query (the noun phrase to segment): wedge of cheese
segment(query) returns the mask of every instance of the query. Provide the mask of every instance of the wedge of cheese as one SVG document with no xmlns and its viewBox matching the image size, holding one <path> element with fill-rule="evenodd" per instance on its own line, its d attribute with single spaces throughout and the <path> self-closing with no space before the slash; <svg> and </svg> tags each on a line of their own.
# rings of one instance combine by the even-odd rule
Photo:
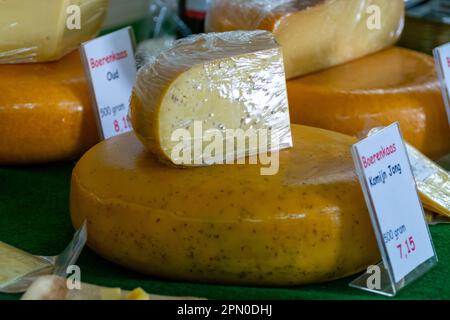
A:
<svg viewBox="0 0 450 320">
<path fill-rule="evenodd" d="M 219 32 L 234 30 L 250 30 L 261 29 L 273 32 L 283 49 L 287 79 L 299 76 L 347 62 L 385 48 L 395 43 L 401 34 L 404 24 L 404 0 L 232 0 L 213 0 L 207 16 L 206 28 L 208 31 Z"/>
<path fill-rule="evenodd" d="M 305 77 L 291 80 L 287 82 L 291 119 L 293 123 L 308 125 L 336 131 L 363 138 L 373 127 L 386 126 L 398 120 L 405 140 L 434 160 L 450 152 L 450 129 L 435 70 L 433 57 L 407 49 L 391 48 L 359 60 Z"/>
<path fill-rule="evenodd" d="M 108 0 L 1 0 L 0 5 L 0 63 L 18 63 L 41 62 L 57 60 L 77 48 L 79 44 L 94 37 L 99 31 L 107 10 Z"/>
<path fill-rule="evenodd" d="M 291 147 L 292 143 L 282 53 L 273 36 L 268 31 L 254 31 L 252 32 L 236 32 L 203 34 L 180 40 L 145 66 L 140 69 L 131 100 L 131 116 L 134 130 L 143 143 L 164 162 L 187 166 L 198 166 L 215 163 L 223 163 L 261 152 L 259 146 L 248 143 L 236 144 L 237 130 L 249 136 L 265 133 L 271 147 L 266 146 L 266 150 L 276 150 Z M 208 146 L 215 141 L 221 145 L 208 153 Z"/>
<path fill-rule="evenodd" d="M 331 280 L 354 274 L 377 262 L 380 257 L 364 198 L 354 170 L 350 148 L 357 139 L 326 130 L 292 125 L 294 148 L 279 151 L 279 172 L 274 176 L 260 176 L 260 164 L 210 166 L 181 170 L 163 164 L 150 154 L 131 132 L 102 142 L 83 155 L 73 172 L 70 199 L 70 208 L 73 225 L 79 227 L 86 218 L 89 231 L 88 245 L 103 257 L 134 270 L 149 274 L 178 280 L 275 286 L 301 284 Z"/>
<path fill-rule="evenodd" d="M 78 51 L 57 62 L 40 64 L 0 65 L 0 164 L 12 164 L 35 163 L 76 159 L 99 140 L 96 127 L 95 116 L 92 109 L 89 90 Z"/>
</svg>

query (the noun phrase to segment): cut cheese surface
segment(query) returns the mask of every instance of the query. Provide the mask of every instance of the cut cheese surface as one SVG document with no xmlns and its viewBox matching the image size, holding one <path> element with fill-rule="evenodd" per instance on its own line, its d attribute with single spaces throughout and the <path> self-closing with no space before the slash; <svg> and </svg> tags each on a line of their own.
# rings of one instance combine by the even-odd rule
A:
<svg viewBox="0 0 450 320">
<path fill-rule="evenodd" d="M 433 57 L 407 49 L 397 48 L 390 48 L 359 60 L 308 76 L 287 81 L 291 119 L 293 123 L 313 126 L 344 133 L 362 138 L 374 127 L 386 126 L 398 121 L 405 140 L 431 158 L 436 159 L 450 152 L 450 130 L 435 70 Z"/>
<path fill-rule="evenodd" d="M 71 188 L 70 207 L 73 224 L 78 228 L 86 218 L 89 231 L 88 245 L 103 257 L 122 265 L 147 274 L 179 280 L 260 285 L 293 285 L 331 280 L 356 273 L 379 261 L 379 252 L 362 192 L 353 169 L 350 148 L 355 139 L 334 132 L 293 125 L 294 148 L 279 151 L 279 172 L 272 176 L 260 176 L 260 165 L 220 165 L 184 170 L 164 165 L 151 154 L 131 132 L 102 142 L 85 154 L 74 169 Z"/>
<path fill-rule="evenodd" d="M 95 117 L 92 109 L 89 90 L 83 69 L 80 57 L 78 52 L 74 52 L 58 62 L 39 64 L 0 65 L 0 164 L 42 163 L 51 161 L 70 160 L 78 157 L 98 141 Z"/>
<path fill-rule="evenodd" d="M 283 61 L 281 51 L 272 35 L 264 30 L 252 32 L 232 32 L 217 34 L 204 34 L 180 40 L 150 63 L 140 69 L 131 100 L 131 111 L 133 127 L 140 140 L 161 160 L 169 163 L 188 166 L 209 164 L 205 159 L 205 150 L 210 142 L 205 136 L 209 132 L 218 133 L 223 146 L 235 139 L 226 136 L 227 130 L 266 130 L 272 139 L 276 139 L 280 148 L 286 148 L 292 145 Z M 230 149 L 212 154 L 223 161 L 257 153 L 250 145 Z M 178 138 L 181 131 L 187 134 L 181 138 Z M 180 142 L 184 144 L 179 148 Z"/>
<path fill-rule="evenodd" d="M 57 60 L 78 47 L 80 43 L 92 39 L 99 31 L 107 10 L 108 0 L 1 0 L 0 5 L 0 63 L 19 63 L 44 62 Z M 72 6 L 76 5 L 79 10 Z"/>
<path fill-rule="evenodd" d="M 8 245 L 5 243 L 0 241 L 0 290 L 12 284 L 17 280 L 33 272 L 36 272 L 50 267 L 51 264 L 39 258 Z"/>
<path fill-rule="evenodd" d="M 207 31 L 220 32 L 234 30 L 248 30 L 263 29 L 273 32 L 283 49 L 286 71 L 286 75 L 288 79 L 324 69 L 356 59 L 387 47 L 395 43 L 400 36 L 404 25 L 404 0 L 310 0 L 306 1 L 290 0 L 212 0 L 207 17 L 206 27 Z"/>
<path fill-rule="evenodd" d="M 440 167 L 417 150 L 409 145 L 407 145 L 408 154 L 413 172 L 424 208 L 439 214 L 448 218 L 450 218 L 450 174 L 444 169 Z"/>
</svg>

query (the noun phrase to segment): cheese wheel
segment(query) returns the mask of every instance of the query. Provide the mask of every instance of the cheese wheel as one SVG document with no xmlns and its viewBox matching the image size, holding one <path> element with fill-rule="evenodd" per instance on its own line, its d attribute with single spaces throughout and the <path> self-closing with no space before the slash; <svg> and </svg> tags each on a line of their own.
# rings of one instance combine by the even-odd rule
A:
<svg viewBox="0 0 450 320">
<path fill-rule="evenodd" d="M 374 127 L 386 126 L 398 120 L 405 140 L 430 157 L 437 158 L 450 152 L 450 130 L 443 101 L 438 82 L 433 58 L 427 55 L 403 48 L 391 48 L 359 60 L 305 77 L 291 80 L 287 82 L 291 121 L 294 123 L 313 126 L 344 133 L 362 138 Z"/>
<path fill-rule="evenodd" d="M 286 71 L 286 75 L 288 79 L 344 63 L 380 50 L 394 44 L 400 36 L 404 25 L 404 0 L 266 0 L 213 0 L 208 11 L 206 26 L 208 31 L 220 32 L 234 30 L 251 30 L 260 29 L 272 31 L 283 49 Z"/>
<path fill-rule="evenodd" d="M 85 154 L 74 169 L 71 183 L 70 208 L 73 224 L 77 228 L 87 219 L 89 247 L 107 259 L 146 274 L 180 280 L 259 285 L 294 285 L 331 280 L 354 274 L 377 262 L 380 257 L 363 194 L 354 171 L 350 150 L 355 139 L 330 131 L 294 125 L 292 129 L 295 148 L 279 151 L 279 172 L 274 176 L 260 176 L 260 164 L 225 165 L 180 169 L 162 164 L 130 133 L 101 142 Z"/>
<path fill-rule="evenodd" d="M 45 62 L 57 60 L 77 48 L 80 43 L 90 40 L 100 31 L 107 10 L 108 0 L 1 0 L 0 5 L 0 63 L 20 63 Z"/>
<path fill-rule="evenodd" d="M 0 164 L 42 163 L 52 161 L 69 160 L 77 158 L 98 141 L 95 117 L 92 109 L 89 90 L 83 69 L 80 57 L 78 52 L 74 52 L 58 62 L 41 64 L 0 65 Z"/>
<path fill-rule="evenodd" d="M 281 51 L 272 35 L 266 31 L 254 31 L 252 32 L 237 32 L 201 34 L 177 41 L 173 47 L 162 53 L 151 63 L 141 68 L 138 74 L 131 101 L 131 111 L 133 128 L 143 143 L 161 160 L 171 164 L 189 166 L 207 165 L 214 158 L 221 163 L 248 155 L 258 154 L 259 150 L 243 143 L 241 148 L 230 148 L 208 156 L 205 152 L 211 140 L 206 135 L 221 136 L 221 145 L 234 143 L 235 135 L 227 134 L 227 130 L 265 130 L 278 145 L 271 149 L 286 148 L 292 145 L 284 69 Z"/>
</svg>

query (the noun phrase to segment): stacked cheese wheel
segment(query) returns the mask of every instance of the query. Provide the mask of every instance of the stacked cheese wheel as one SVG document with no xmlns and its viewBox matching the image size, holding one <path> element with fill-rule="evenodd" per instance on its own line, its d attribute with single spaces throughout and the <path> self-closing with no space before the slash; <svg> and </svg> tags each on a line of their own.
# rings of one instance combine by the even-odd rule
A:
<svg viewBox="0 0 450 320">
<path fill-rule="evenodd" d="M 79 44 L 92 38 L 97 34 L 101 26 L 106 12 L 108 0 L 63 0 L 59 1 L 45 0 L 36 1 L 20 0 L 5 0 L 0 2 L 0 164 L 22 164 L 69 160 L 76 159 L 98 141 L 98 136 L 87 83 L 78 51 Z M 79 27 L 71 29 L 67 26 L 75 21 L 70 20 L 73 5 L 77 5 L 81 17 Z"/>
<path fill-rule="evenodd" d="M 134 133 L 125 134 L 99 143 L 82 157 L 73 172 L 71 194 L 71 214 L 75 228 L 87 221 L 89 232 L 88 245 L 105 258 L 143 273 L 181 280 L 260 285 L 294 285 L 331 280 L 359 272 L 380 258 L 361 189 L 353 169 L 350 148 L 355 139 L 341 134 L 319 129 L 294 125 L 290 128 L 281 51 L 270 32 L 254 31 L 202 35 L 179 41 L 170 49 L 139 70 L 131 105 Z M 217 161 L 212 166 L 203 152 L 212 145 L 227 145 L 230 141 L 224 133 L 232 130 L 263 130 L 283 142 L 270 154 L 275 171 L 262 174 L 268 163 L 250 161 L 262 156 L 261 149 L 253 150 L 249 144 L 236 145 L 222 155 L 217 147 L 213 158 Z M 203 126 L 202 132 L 214 132 L 206 144 L 200 142 L 196 133 L 198 122 Z M 189 136 L 179 145 L 173 143 L 173 133 L 180 130 Z M 194 162 L 180 162 L 179 153 L 193 157 Z M 180 170 L 180 166 L 191 166 Z M 231 159 L 236 161 L 225 165 Z"/>
</svg>

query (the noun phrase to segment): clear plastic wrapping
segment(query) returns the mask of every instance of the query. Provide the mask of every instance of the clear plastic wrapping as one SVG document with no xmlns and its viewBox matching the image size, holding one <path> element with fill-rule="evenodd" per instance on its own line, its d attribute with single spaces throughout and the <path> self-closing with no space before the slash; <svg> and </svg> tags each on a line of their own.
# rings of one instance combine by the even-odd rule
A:
<svg viewBox="0 0 450 320">
<path fill-rule="evenodd" d="M 400 36 L 404 25 L 404 0 L 375 0 L 371 1 L 361 0 L 212 0 L 206 19 L 206 30 L 210 32 L 219 32 L 235 30 L 250 30 L 261 29 L 273 32 L 283 49 L 286 67 L 286 75 L 288 79 L 303 75 L 350 61 L 380 50 L 395 43 Z"/>
<path fill-rule="evenodd" d="M 0 292 L 15 293 L 25 292 L 34 281 L 42 276 L 51 274 L 65 278 L 68 267 L 75 264 L 87 240 L 87 228 L 85 223 L 81 223 L 79 229 L 75 234 L 72 240 L 62 253 L 57 256 L 35 256 L 7 244 L 0 241 Z"/>
<path fill-rule="evenodd" d="M 150 62 L 139 70 L 131 101 L 131 116 L 134 130 L 144 144 L 163 161 L 184 166 L 212 164 L 208 161 L 213 158 L 214 163 L 221 163 L 266 151 L 274 151 L 292 146 L 287 96 L 282 53 L 271 33 L 264 31 L 244 32 L 211 33 L 192 36 L 175 42 L 172 46 L 155 57 L 143 58 L 139 60 Z M 268 143 L 265 150 L 261 150 L 262 143 L 256 146 L 248 144 L 243 147 L 224 148 L 228 141 L 233 146 L 235 136 L 229 130 L 239 130 L 247 134 L 261 134 L 266 129 Z M 204 136 L 213 131 L 222 136 L 223 148 L 207 159 L 206 150 L 210 141 Z M 174 152 L 181 142 L 174 137 L 179 135 L 180 130 L 186 130 L 187 138 L 183 138 L 181 143 L 185 143 L 178 152 Z"/>
<path fill-rule="evenodd" d="M 77 48 L 79 44 L 92 38 L 99 32 L 105 16 L 109 0 L 2 0 L 0 4 L 0 63 L 25 63 L 44 62 L 57 60 Z"/>
</svg>

